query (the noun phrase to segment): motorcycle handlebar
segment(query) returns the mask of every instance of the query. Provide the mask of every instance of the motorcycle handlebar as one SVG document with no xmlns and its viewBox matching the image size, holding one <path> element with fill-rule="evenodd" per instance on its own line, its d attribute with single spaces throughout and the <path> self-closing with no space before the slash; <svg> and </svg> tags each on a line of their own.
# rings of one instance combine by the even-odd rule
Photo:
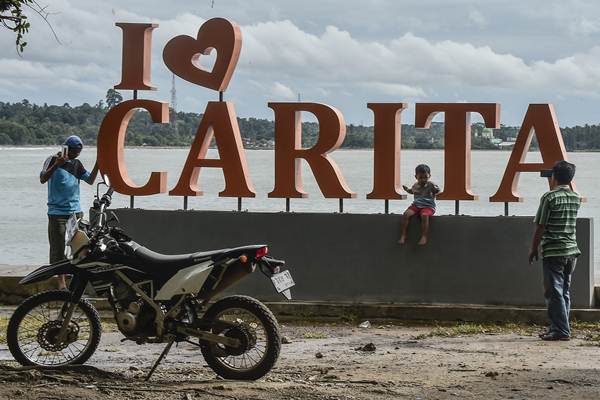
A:
<svg viewBox="0 0 600 400">
<path fill-rule="evenodd" d="M 110 206 L 111 200 L 112 200 L 111 197 L 114 192 L 114 190 L 113 188 L 109 188 L 107 192 L 103 195 L 100 201 L 100 203 L 105 205 L 106 207 Z"/>
<path fill-rule="evenodd" d="M 106 208 L 110 206 L 111 202 L 111 197 L 114 192 L 114 188 L 110 187 L 100 200 L 95 200 L 95 207 L 97 207 L 98 213 L 98 219 L 95 227 L 98 231 L 102 228 L 105 217 L 104 215 Z"/>
</svg>

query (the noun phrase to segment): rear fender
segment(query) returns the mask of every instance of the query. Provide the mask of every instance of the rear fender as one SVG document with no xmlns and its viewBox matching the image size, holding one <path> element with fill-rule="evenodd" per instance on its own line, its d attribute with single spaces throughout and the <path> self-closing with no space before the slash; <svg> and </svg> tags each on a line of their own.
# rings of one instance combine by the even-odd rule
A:
<svg viewBox="0 0 600 400">
<path fill-rule="evenodd" d="M 259 261 L 259 264 L 263 272 L 265 271 L 263 267 L 265 267 L 270 273 L 271 274 L 267 276 L 269 276 L 279 272 L 281 268 L 285 266 L 286 262 L 284 260 L 280 260 L 265 256 L 266 257 L 262 257 Z"/>
<path fill-rule="evenodd" d="M 19 283 L 23 285 L 28 284 L 39 282 L 47 279 L 56 275 L 67 274 L 75 274 L 76 267 L 71 264 L 70 260 L 63 260 L 58 262 L 40 267 L 23 278 Z"/>
<path fill-rule="evenodd" d="M 256 252 L 260 249 L 268 245 L 260 244 L 262 245 L 252 245 L 240 247 L 229 249 L 223 253 L 219 254 L 219 257 L 215 259 L 215 264 L 217 264 L 223 260 L 229 258 L 237 258 L 243 255 L 247 256 L 251 259 L 254 259 Z"/>
</svg>

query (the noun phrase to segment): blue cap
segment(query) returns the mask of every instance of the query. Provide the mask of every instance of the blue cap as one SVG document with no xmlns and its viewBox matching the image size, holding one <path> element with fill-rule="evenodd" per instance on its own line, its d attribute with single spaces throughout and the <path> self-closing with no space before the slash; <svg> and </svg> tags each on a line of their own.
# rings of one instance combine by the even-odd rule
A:
<svg viewBox="0 0 600 400">
<path fill-rule="evenodd" d="M 66 145 L 71 148 L 81 148 L 83 147 L 83 143 L 80 137 L 75 135 L 72 135 L 67 138 L 63 144 Z"/>
</svg>

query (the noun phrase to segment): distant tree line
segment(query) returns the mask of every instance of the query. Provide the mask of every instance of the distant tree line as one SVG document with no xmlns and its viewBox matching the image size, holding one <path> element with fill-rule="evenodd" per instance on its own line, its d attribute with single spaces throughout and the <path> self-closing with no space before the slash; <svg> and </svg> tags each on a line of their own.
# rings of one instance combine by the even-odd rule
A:
<svg viewBox="0 0 600 400">
<path fill-rule="evenodd" d="M 80 135 L 86 144 L 95 145 L 100 123 L 109 109 L 123 100 L 119 93 L 112 89 L 107 92 L 106 98 L 93 105 L 87 103 L 77 106 L 72 106 L 66 103 L 61 106 L 44 104 L 40 105 L 33 104 L 26 100 L 16 103 L 8 103 L 0 102 L 0 145 L 56 145 L 62 143 L 65 137 L 74 134 Z M 171 115 L 171 124 L 153 124 L 147 113 L 142 111 L 135 114 L 130 122 L 126 141 L 127 145 L 148 146 L 189 146 L 192 142 L 202 115 L 190 112 L 179 112 Z M 414 125 L 402 124 L 402 147 L 409 149 L 439 149 L 444 147 L 444 123 L 433 123 L 430 129 L 417 129 Z M 245 146 L 251 148 L 267 148 L 272 147 L 274 135 L 274 122 L 266 119 L 248 118 L 238 118 L 240 129 Z M 567 150 L 600 150 L 600 125 L 586 125 L 561 129 Z M 347 135 L 342 147 L 347 148 L 371 148 L 373 144 L 373 127 L 349 124 L 347 128 Z M 481 136 L 482 124 L 473 124 L 472 148 L 477 149 L 497 149 L 497 143 L 493 143 L 489 138 Z M 304 122 L 302 126 L 303 138 L 303 146 L 313 145 L 318 138 L 318 124 L 313 122 Z M 494 131 L 494 139 L 505 141 L 515 140 L 519 127 L 502 126 Z"/>
</svg>

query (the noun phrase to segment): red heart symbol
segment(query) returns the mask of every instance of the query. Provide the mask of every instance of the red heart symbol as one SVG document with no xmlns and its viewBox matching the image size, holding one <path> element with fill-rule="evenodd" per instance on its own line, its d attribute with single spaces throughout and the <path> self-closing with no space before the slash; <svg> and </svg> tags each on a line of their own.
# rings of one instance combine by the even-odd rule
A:
<svg viewBox="0 0 600 400">
<path fill-rule="evenodd" d="M 176 36 L 167 43 L 163 51 L 163 59 L 168 68 L 179 77 L 195 84 L 219 91 L 224 91 L 228 85 L 238 60 L 241 49 L 242 39 L 240 27 L 234 22 L 221 18 L 214 18 L 205 22 L 200 28 L 196 38 L 185 35 Z M 210 54 L 212 49 L 216 49 L 217 55 L 212 71 L 207 71 L 201 68 L 199 63 L 194 64 L 198 57 Z"/>
</svg>

